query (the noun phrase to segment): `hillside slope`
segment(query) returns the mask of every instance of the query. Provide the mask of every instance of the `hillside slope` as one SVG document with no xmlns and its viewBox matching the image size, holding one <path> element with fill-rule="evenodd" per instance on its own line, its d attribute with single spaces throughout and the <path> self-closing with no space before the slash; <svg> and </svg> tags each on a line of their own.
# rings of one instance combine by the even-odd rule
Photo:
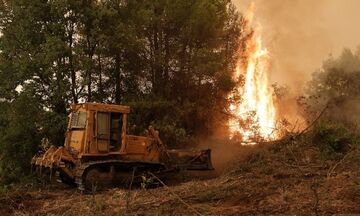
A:
<svg viewBox="0 0 360 216">
<path fill-rule="evenodd" d="M 301 140 L 289 140 L 271 144 L 243 147 L 238 149 L 248 153 L 244 157 L 233 162 L 230 169 L 220 176 L 215 178 L 204 180 L 195 180 L 167 187 L 144 190 L 138 188 L 131 191 L 117 188 L 92 194 L 83 195 L 75 190 L 57 185 L 49 186 L 40 190 L 30 189 L 22 189 L 3 195 L 0 199 L 0 215 L 141 215 L 262 215 L 266 214 L 287 215 L 360 214 L 360 151 L 354 147 L 345 148 L 337 152 L 329 152 L 329 147 L 320 142 L 310 142 L 305 138 Z"/>
</svg>

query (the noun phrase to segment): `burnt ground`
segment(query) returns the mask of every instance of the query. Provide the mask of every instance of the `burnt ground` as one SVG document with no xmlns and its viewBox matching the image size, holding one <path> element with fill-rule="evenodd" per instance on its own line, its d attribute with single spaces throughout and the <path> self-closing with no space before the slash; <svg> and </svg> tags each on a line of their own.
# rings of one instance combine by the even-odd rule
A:
<svg viewBox="0 0 360 216">
<path fill-rule="evenodd" d="M 324 153 L 322 147 L 293 141 L 254 147 L 240 147 L 243 151 L 248 153 L 232 163 L 229 169 L 223 172 L 220 176 L 207 179 L 198 179 L 180 183 L 172 184 L 168 187 L 160 187 L 146 190 L 139 188 L 131 190 L 115 188 L 83 195 L 75 189 L 57 184 L 36 189 L 32 188 L 20 188 L 14 191 L 2 194 L 0 198 L 0 215 L 142 215 L 360 215 L 360 149 L 349 149 L 345 152 L 334 154 Z"/>
</svg>

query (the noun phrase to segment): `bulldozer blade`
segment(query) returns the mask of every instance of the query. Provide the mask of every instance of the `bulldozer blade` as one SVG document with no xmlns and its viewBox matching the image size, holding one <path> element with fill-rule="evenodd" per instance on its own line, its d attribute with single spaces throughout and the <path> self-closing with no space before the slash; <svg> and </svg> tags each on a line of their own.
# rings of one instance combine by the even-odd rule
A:
<svg viewBox="0 0 360 216">
<path fill-rule="evenodd" d="M 211 152 L 210 148 L 205 150 L 193 150 L 195 151 L 187 150 L 168 150 L 168 155 L 169 153 L 172 163 L 178 168 L 188 170 L 214 170 L 211 160 Z"/>
</svg>

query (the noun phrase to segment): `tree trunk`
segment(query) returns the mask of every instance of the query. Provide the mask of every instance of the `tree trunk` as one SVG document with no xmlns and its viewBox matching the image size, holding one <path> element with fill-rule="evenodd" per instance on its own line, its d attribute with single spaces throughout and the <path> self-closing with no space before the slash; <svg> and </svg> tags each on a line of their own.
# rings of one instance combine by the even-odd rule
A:
<svg viewBox="0 0 360 216">
<path fill-rule="evenodd" d="M 121 60 L 120 55 L 118 52 L 115 57 L 115 90 L 115 102 L 116 104 L 120 104 L 121 102 L 121 73 L 120 62 Z"/>
<path fill-rule="evenodd" d="M 88 65 L 87 75 L 87 79 L 88 95 L 88 101 L 91 102 L 92 100 L 92 78 L 93 62 L 92 62 L 95 49 L 96 45 L 94 44 L 93 46 L 91 43 L 89 36 L 87 38 L 88 54 L 88 58 L 90 65 Z"/>
<path fill-rule="evenodd" d="M 90 68 L 87 73 L 87 84 L 88 90 L 87 101 L 90 102 L 91 102 L 92 98 L 92 92 L 91 88 L 92 80 L 92 71 Z"/>
<path fill-rule="evenodd" d="M 167 98 L 170 97 L 169 88 L 170 88 L 169 83 L 169 78 L 170 64 L 169 66 L 170 58 L 170 47 L 169 36 L 170 35 L 166 34 L 165 39 L 165 49 L 164 70 L 163 74 L 164 90 L 164 94 Z"/>
<path fill-rule="evenodd" d="M 76 91 L 76 74 L 73 62 L 73 56 L 72 52 L 73 48 L 73 32 L 72 30 L 69 34 L 69 45 L 70 49 L 69 58 L 69 62 L 71 77 L 71 90 L 73 101 L 74 104 L 78 103 L 78 99 Z"/>
<path fill-rule="evenodd" d="M 99 98 L 102 103 L 104 97 L 104 93 L 102 79 L 102 69 L 101 60 L 101 56 L 102 55 L 98 54 L 98 66 L 99 78 L 98 89 L 100 96 Z"/>
<path fill-rule="evenodd" d="M 63 58 L 58 60 L 57 62 L 58 68 L 54 69 L 56 70 L 56 91 L 54 101 L 54 106 L 53 108 L 56 113 L 64 114 L 65 116 L 66 112 L 66 104 L 65 100 L 63 96 L 64 92 L 63 85 L 63 77 L 62 68 L 64 68 L 64 64 L 62 62 Z"/>
<path fill-rule="evenodd" d="M 153 86 L 153 91 L 156 96 L 158 96 L 159 92 L 158 90 L 159 86 L 158 79 L 159 81 L 159 54 L 160 56 L 159 48 L 158 33 L 157 24 L 155 24 L 154 25 L 153 43 L 154 45 L 154 61 Z"/>
</svg>

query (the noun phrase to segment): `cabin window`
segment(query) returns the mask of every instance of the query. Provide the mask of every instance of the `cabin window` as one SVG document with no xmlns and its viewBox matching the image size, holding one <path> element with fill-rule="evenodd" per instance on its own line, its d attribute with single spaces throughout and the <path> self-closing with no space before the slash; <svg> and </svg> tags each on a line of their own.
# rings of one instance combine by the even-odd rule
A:
<svg viewBox="0 0 360 216">
<path fill-rule="evenodd" d="M 110 131 L 111 135 L 110 144 L 110 149 L 114 151 L 116 151 L 120 149 L 121 145 L 122 128 L 123 122 L 122 120 L 123 116 L 121 113 L 111 113 L 111 120 Z"/>
<path fill-rule="evenodd" d="M 85 128 L 86 124 L 86 112 L 79 112 L 81 111 L 72 113 L 71 118 L 71 128 L 76 129 L 81 129 Z"/>
<path fill-rule="evenodd" d="M 109 114 L 107 113 L 98 112 L 97 125 L 97 137 L 101 139 L 109 139 Z"/>
<path fill-rule="evenodd" d="M 98 113 L 94 115 L 94 122 L 96 122 L 96 128 L 94 123 L 94 133 L 98 143 L 101 139 L 101 143 L 102 143 L 106 142 L 109 146 L 109 150 L 112 151 L 119 151 L 121 147 L 122 137 L 123 115 L 122 113 L 116 113 L 110 112 L 112 113 L 100 112 L 96 112 Z"/>
</svg>

